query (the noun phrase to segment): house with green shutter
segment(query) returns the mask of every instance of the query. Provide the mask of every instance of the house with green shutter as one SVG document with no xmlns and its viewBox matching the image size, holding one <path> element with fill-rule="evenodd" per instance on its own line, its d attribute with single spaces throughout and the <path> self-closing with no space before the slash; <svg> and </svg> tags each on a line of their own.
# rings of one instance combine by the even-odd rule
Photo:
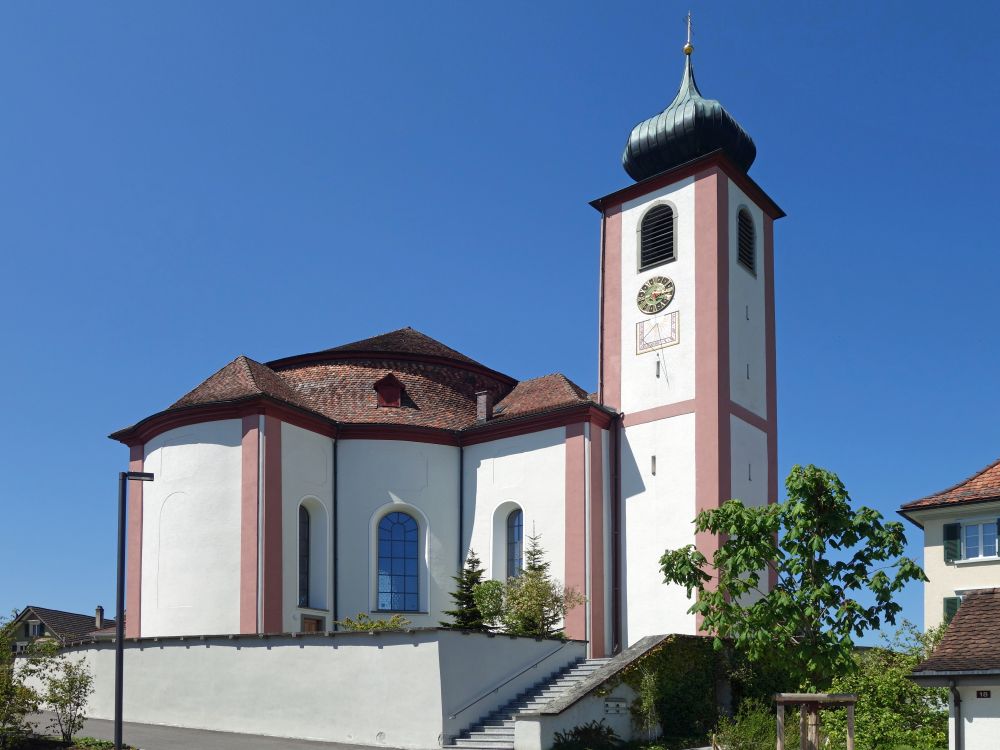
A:
<svg viewBox="0 0 1000 750">
<path fill-rule="evenodd" d="M 929 580 L 924 589 L 924 625 L 929 629 L 953 618 L 965 596 L 975 591 L 1000 587 L 1000 557 L 998 553 L 998 529 L 1000 524 L 1000 458 L 972 476 L 947 489 L 903 505 L 898 512 L 924 531 L 924 568 Z"/>
</svg>

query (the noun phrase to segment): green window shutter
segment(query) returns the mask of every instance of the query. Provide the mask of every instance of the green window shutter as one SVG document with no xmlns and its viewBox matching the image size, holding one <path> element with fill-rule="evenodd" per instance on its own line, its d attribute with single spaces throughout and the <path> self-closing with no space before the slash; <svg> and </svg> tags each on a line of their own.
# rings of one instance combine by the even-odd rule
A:
<svg viewBox="0 0 1000 750">
<path fill-rule="evenodd" d="M 961 598 L 956 596 L 957 597 L 945 597 L 943 601 L 943 607 L 944 621 L 946 624 L 951 622 L 951 621 L 957 612 L 961 603 Z"/>
<path fill-rule="evenodd" d="M 951 523 L 943 525 L 944 553 L 944 562 L 950 563 L 961 558 L 961 523 Z"/>
</svg>

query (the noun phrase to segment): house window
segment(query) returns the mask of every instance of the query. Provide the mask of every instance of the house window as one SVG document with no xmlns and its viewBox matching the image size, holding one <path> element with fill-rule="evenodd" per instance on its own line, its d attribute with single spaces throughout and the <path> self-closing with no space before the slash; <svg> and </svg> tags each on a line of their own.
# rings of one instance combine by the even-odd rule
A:
<svg viewBox="0 0 1000 750">
<path fill-rule="evenodd" d="M 738 262 L 752 273 L 756 274 L 756 248 L 755 229 L 753 219 L 749 211 L 745 208 L 741 208 L 738 213 Z"/>
<path fill-rule="evenodd" d="M 381 408 L 399 408 L 402 404 L 402 397 L 404 390 L 403 384 L 395 377 L 393 373 L 388 373 L 387 375 L 376 382 L 373 387 L 377 394 L 377 406 Z"/>
<path fill-rule="evenodd" d="M 953 562 L 957 560 L 971 560 L 983 558 L 996 558 L 998 550 L 998 521 L 994 520 L 945 524 L 943 528 L 945 562 Z"/>
<path fill-rule="evenodd" d="M 675 215 L 671 206 L 664 204 L 659 204 L 650 209 L 642 219 L 640 230 L 640 257 L 639 270 L 641 271 L 675 260 L 675 243 L 674 239 Z"/>
<path fill-rule="evenodd" d="M 41 637 L 44 633 L 44 628 L 41 622 L 33 622 L 29 621 L 28 626 L 28 630 L 27 635 L 30 637 Z"/>
<path fill-rule="evenodd" d="M 310 569 L 310 513 L 304 505 L 300 505 L 299 509 L 298 540 L 299 547 L 298 588 L 298 607 L 309 607 Z"/>
<path fill-rule="evenodd" d="M 959 609 L 962 599 L 960 596 L 954 596 L 952 597 L 945 597 L 943 601 L 943 620 L 944 624 L 950 623 Z"/>
<path fill-rule="evenodd" d="M 418 535 L 420 529 L 415 519 L 407 513 L 393 511 L 381 519 L 378 526 L 378 566 L 377 609 L 391 611 L 419 611 Z"/>
<path fill-rule="evenodd" d="M 522 572 L 523 566 L 523 513 L 521 509 L 515 509 L 508 514 L 506 524 L 506 573 L 508 578 L 517 576 Z"/>
</svg>

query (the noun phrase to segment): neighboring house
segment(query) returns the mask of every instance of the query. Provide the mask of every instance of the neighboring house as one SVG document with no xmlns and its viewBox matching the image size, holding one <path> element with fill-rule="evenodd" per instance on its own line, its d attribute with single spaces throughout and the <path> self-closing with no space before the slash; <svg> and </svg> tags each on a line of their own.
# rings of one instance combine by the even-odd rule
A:
<svg viewBox="0 0 1000 750">
<path fill-rule="evenodd" d="M 950 688 L 949 750 L 993 750 L 998 747 L 1000 735 L 1000 587 L 969 592 L 948 627 L 942 641 L 932 654 L 913 671 L 911 679 L 923 686 L 945 686 Z"/>
<path fill-rule="evenodd" d="M 11 624 L 14 630 L 15 638 L 13 648 L 16 653 L 24 652 L 31 642 L 40 638 L 50 638 L 64 645 L 85 639 L 113 636 L 115 620 L 104 619 L 104 608 L 98 605 L 94 615 L 74 613 L 29 605 L 19 612 Z"/>
<path fill-rule="evenodd" d="M 924 625 L 929 629 L 949 620 L 955 615 L 963 598 L 971 592 L 1000 586 L 1000 557 L 998 553 L 998 526 L 1000 522 L 1000 459 L 972 476 L 948 489 L 903 505 L 899 512 L 924 531 L 924 568 L 929 580 L 924 589 Z"/>
</svg>

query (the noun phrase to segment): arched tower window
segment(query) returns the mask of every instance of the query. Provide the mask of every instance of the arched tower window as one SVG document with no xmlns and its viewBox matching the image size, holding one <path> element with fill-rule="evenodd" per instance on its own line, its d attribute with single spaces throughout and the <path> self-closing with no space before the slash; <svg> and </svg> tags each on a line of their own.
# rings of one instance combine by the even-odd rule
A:
<svg viewBox="0 0 1000 750">
<path fill-rule="evenodd" d="M 658 204 L 649 210 L 644 216 L 641 222 L 640 233 L 640 254 L 639 271 L 644 270 L 675 260 L 675 215 L 671 206 L 664 204 Z"/>
<path fill-rule="evenodd" d="M 382 518 L 378 525 L 378 572 L 377 605 L 379 610 L 402 611 L 419 611 L 418 525 L 414 517 L 402 512 L 391 512 Z"/>
<path fill-rule="evenodd" d="M 304 505 L 300 505 L 298 516 L 298 553 L 299 557 L 298 564 L 298 607 L 309 607 L 310 571 L 310 515 L 308 510 Z"/>
<path fill-rule="evenodd" d="M 521 509 L 515 509 L 508 514 L 506 524 L 506 571 L 507 577 L 514 577 L 520 574 L 523 568 L 523 513 Z"/>
<path fill-rule="evenodd" d="M 741 208 L 738 213 L 738 262 L 752 273 L 756 274 L 756 251 L 755 228 L 752 216 L 746 208 Z"/>
</svg>

